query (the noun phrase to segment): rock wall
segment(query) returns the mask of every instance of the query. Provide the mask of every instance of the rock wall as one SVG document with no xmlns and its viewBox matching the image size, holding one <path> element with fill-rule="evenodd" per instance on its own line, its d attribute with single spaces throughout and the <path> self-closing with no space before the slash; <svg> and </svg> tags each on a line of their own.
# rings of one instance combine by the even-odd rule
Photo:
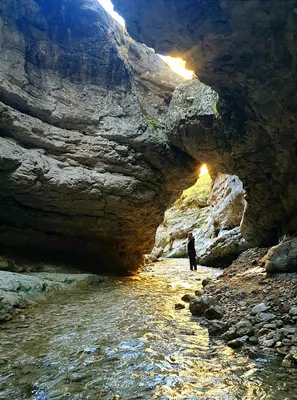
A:
<svg viewBox="0 0 297 400">
<path fill-rule="evenodd" d="M 47 300 L 49 295 L 53 295 L 55 291 L 59 290 L 72 289 L 79 287 L 85 287 L 93 285 L 97 286 L 105 279 L 92 274 L 55 273 L 18 273 L 6 271 L 0 271 L 0 323 L 1 323 L 10 319 L 16 314 L 26 307 L 35 306 L 37 300 Z"/>
<path fill-rule="evenodd" d="M 110 18 L 96 0 L 2 0 L 0 7 L 0 175 L 0 231 L 1 253 L 40 259 L 60 259 L 96 271 L 135 270 L 141 263 L 142 255 L 152 247 L 156 227 L 160 224 L 164 211 L 180 194 L 183 189 L 195 182 L 195 162 L 189 155 L 169 143 L 164 125 L 172 91 L 182 80 L 169 69 L 152 50 L 130 38 L 122 27 Z"/>
<path fill-rule="evenodd" d="M 213 169 L 226 173 L 238 175 L 244 185 L 248 205 L 242 229 L 246 237 L 255 242 L 274 243 L 281 234 L 297 232 L 296 214 L 297 162 L 296 155 L 297 133 L 296 129 L 297 107 L 296 59 L 297 17 L 295 1 L 286 1 L 273 0 L 268 2 L 257 0 L 251 2 L 215 0 L 188 0 L 181 2 L 177 0 L 153 0 L 149 2 L 142 0 L 114 0 L 115 4 L 127 23 L 128 29 L 133 37 L 153 47 L 159 52 L 182 56 L 188 61 L 188 67 L 195 70 L 200 80 L 214 89 L 220 97 L 216 110 L 217 118 L 212 135 L 197 136 L 197 129 L 202 118 L 188 115 L 187 119 L 179 122 L 172 133 L 172 142 L 177 144 L 181 135 L 187 137 L 195 147 L 190 146 L 189 153 L 200 161 L 200 149 L 208 150 L 203 161 L 211 165 Z"/>
<path fill-rule="evenodd" d="M 200 264 L 209 266 L 224 267 L 228 266 L 240 253 L 248 248 L 250 244 L 241 234 L 241 225 L 246 205 L 242 183 L 237 176 L 219 174 L 212 185 L 209 175 L 205 175 L 199 178 L 196 185 L 186 191 L 175 203 L 173 207 L 166 211 L 164 220 L 157 230 L 155 246 L 148 259 L 153 261 L 160 257 L 187 257 L 187 247 L 186 242 L 187 232 L 192 231 L 195 238 L 196 253 Z M 187 195 L 188 190 L 192 190 L 193 202 L 189 203 L 189 195 Z M 208 193 L 204 190 L 208 188 Z"/>
</svg>

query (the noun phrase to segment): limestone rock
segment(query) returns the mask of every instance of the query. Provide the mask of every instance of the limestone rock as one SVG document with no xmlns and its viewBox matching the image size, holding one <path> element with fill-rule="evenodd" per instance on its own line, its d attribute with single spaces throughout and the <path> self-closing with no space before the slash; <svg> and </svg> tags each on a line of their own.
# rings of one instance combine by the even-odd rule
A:
<svg viewBox="0 0 297 400">
<path fill-rule="evenodd" d="M 253 331 L 253 327 L 251 323 L 250 322 L 246 320 L 241 320 L 243 321 L 240 321 L 229 329 L 227 332 L 222 335 L 222 338 L 227 341 L 228 341 L 244 336 L 249 336 L 251 335 Z"/>
<path fill-rule="evenodd" d="M 204 316 L 209 320 L 220 320 L 223 316 L 222 311 L 218 308 L 219 307 L 211 306 L 204 312 Z"/>
<path fill-rule="evenodd" d="M 85 285 L 95 283 L 97 284 L 103 281 L 103 279 L 91 274 L 78 274 L 56 273 L 16 273 L 5 271 L 0 271 L 0 321 L 7 319 L 15 308 L 24 308 L 30 301 L 38 299 L 39 297 L 48 292 L 73 286 Z"/>
<path fill-rule="evenodd" d="M 202 296 L 196 300 L 190 302 L 189 308 L 191 313 L 196 316 L 202 316 L 207 309 L 211 306 L 213 305 L 213 301 L 212 297 L 208 296 Z"/>
<path fill-rule="evenodd" d="M 243 183 L 246 193 L 247 206 L 241 232 L 246 239 L 266 245 L 277 243 L 278 234 L 297 231 L 296 207 L 297 203 L 297 166 L 296 159 L 297 115 L 296 111 L 297 101 L 297 84 L 295 74 L 296 53 L 294 49 L 297 28 L 295 2 L 282 2 L 278 0 L 249 2 L 207 1 L 151 0 L 114 0 L 115 5 L 125 19 L 130 33 L 136 38 L 161 52 L 176 54 L 185 58 L 189 67 L 195 71 L 200 80 L 218 93 L 221 99 L 215 110 L 218 117 L 208 115 L 209 131 L 200 129 L 202 118 L 197 113 L 190 118 L 181 118 L 179 125 L 172 135 L 172 139 L 182 149 L 186 148 L 199 161 L 207 162 L 213 170 L 237 175 Z M 181 135 L 185 139 L 180 142 Z"/>
<path fill-rule="evenodd" d="M 220 335 L 226 331 L 227 329 L 227 325 L 225 322 L 218 320 L 211 320 L 209 321 L 208 322 L 208 331 L 210 336 L 215 336 Z"/>
<path fill-rule="evenodd" d="M 136 43 L 103 9 L 96 0 L 53 0 L 50 7 L 42 0 L 2 0 L 1 6 L 0 34 L 1 38 L 0 85 L 0 159 L 1 181 L 0 186 L 1 252 L 39 258 L 68 261 L 86 269 L 116 271 L 134 270 L 141 265 L 143 253 L 148 253 L 153 246 L 153 237 L 165 210 L 181 193 L 182 189 L 195 182 L 195 166 L 191 157 L 170 144 L 166 135 L 165 119 L 172 92 L 182 80 L 147 46 Z"/>
<path fill-rule="evenodd" d="M 255 315 L 261 312 L 265 312 L 267 310 L 267 306 L 263 303 L 256 305 L 252 308 L 251 313 L 251 315 Z"/>
<path fill-rule="evenodd" d="M 293 238 L 284 241 L 278 245 L 273 247 L 269 249 L 268 253 L 264 256 L 262 261 L 265 265 L 266 271 L 270 273 L 274 273 L 295 272 L 297 271 L 297 238 Z"/>
<path fill-rule="evenodd" d="M 248 338 L 248 336 L 242 336 L 244 337 L 237 338 L 227 342 L 227 345 L 232 348 L 235 349 L 237 349 L 241 347 L 247 342 Z"/>
<path fill-rule="evenodd" d="M 276 318 L 276 315 L 272 313 L 269 313 L 261 312 L 259 313 L 258 313 L 256 317 L 256 321 L 257 323 L 266 322 L 270 321 Z"/>
<path fill-rule="evenodd" d="M 185 193 L 176 201 L 174 206 L 166 211 L 164 220 L 157 231 L 155 239 L 155 246 L 150 257 L 157 258 L 161 256 L 172 257 L 183 257 L 187 256 L 186 240 L 187 232 L 192 231 L 196 240 L 196 250 L 198 258 L 200 264 L 211 266 L 216 266 L 223 267 L 228 265 L 244 250 L 248 247 L 248 242 L 241 236 L 240 225 L 243 216 L 245 204 L 243 187 L 239 179 L 235 176 L 230 176 L 222 174 L 218 174 L 209 193 L 207 204 L 206 206 L 201 207 L 200 197 L 194 198 L 193 195 L 191 204 L 183 200 L 183 197 L 188 198 Z M 203 186 L 203 182 L 206 178 L 204 174 L 196 183 L 198 192 L 199 185 Z M 195 194 L 195 185 L 191 189 Z"/>
</svg>

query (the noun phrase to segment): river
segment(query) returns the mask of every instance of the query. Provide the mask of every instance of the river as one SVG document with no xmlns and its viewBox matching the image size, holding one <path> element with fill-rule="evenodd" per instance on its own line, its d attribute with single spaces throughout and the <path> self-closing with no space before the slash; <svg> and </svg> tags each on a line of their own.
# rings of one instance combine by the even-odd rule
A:
<svg viewBox="0 0 297 400">
<path fill-rule="evenodd" d="M 252 360 L 240 353 L 232 350 L 219 341 L 211 341 L 205 328 L 192 317 L 188 309 L 175 310 L 174 306 L 182 295 L 201 288 L 201 278 L 218 276 L 218 270 L 199 267 L 197 272 L 189 271 L 187 260 L 173 260 L 157 263 L 135 278 L 108 278 L 101 284 L 95 287 L 57 293 L 46 302 L 42 302 L 37 308 L 26 311 L 16 319 L 2 327 L 0 334 L 1 351 L 0 356 L 0 400 L 118 400 L 155 399 L 166 400 L 263 399 L 280 400 L 297 399 L 297 372 L 281 369 L 277 361 L 265 359 Z"/>
</svg>

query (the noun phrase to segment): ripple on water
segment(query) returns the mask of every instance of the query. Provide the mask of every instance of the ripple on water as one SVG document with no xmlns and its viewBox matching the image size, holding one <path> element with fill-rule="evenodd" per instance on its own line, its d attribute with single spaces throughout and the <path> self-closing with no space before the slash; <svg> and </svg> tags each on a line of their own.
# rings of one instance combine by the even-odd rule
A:
<svg viewBox="0 0 297 400">
<path fill-rule="evenodd" d="M 221 271 L 202 267 L 196 272 L 188 271 L 188 259 L 160 262 L 136 279 L 112 279 L 90 290 L 78 290 L 74 293 L 58 293 L 49 304 L 42 304 L 23 323 L 27 329 L 20 329 L 20 321 L 10 323 L 5 330 L 0 331 L 1 359 L 0 400 L 112 400 L 163 399 L 172 400 L 255 399 L 284 400 L 297 398 L 296 372 L 285 372 L 275 364 L 259 360 L 251 360 L 218 342 L 210 341 L 206 329 L 200 326 L 196 319 L 191 319 L 188 309 L 175 310 L 174 305 L 184 293 L 191 293 L 202 286 L 200 281 L 208 276 L 216 277 Z"/>
</svg>

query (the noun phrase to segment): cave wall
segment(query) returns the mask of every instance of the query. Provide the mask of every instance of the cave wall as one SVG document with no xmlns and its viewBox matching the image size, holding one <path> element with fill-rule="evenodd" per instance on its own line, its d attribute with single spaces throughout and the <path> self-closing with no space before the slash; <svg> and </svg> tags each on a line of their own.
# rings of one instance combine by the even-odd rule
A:
<svg viewBox="0 0 297 400">
<path fill-rule="evenodd" d="M 178 197 L 182 190 L 195 181 L 195 161 L 188 155 L 170 144 L 165 133 L 165 118 L 172 91 L 181 81 L 151 49 L 134 41 L 119 24 L 112 19 L 95 0 L 2 0 L 0 7 L 0 205 L 0 253 L 35 258 L 61 259 L 96 271 L 135 270 L 141 263 L 142 255 L 152 248 L 155 230 L 161 221 L 165 208 Z"/>
<path fill-rule="evenodd" d="M 237 175 L 243 181 L 248 205 L 242 228 L 243 233 L 255 242 L 272 243 L 282 234 L 296 232 L 297 228 L 296 214 L 297 200 L 297 134 L 296 130 L 297 92 L 296 68 L 297 24 L 297 1 L 285 1 L 273 0 L 268 2 L 259 0 L 243 2 L 239 0 L 228 1 L 222 0 L 181 1 L 175 0 L 114 0 L 116 7 L 126 21 L 128 30 L 134 38 L 147 44 L 162 53 L 168 53 L 181 56 L 187 60 L 188 68 L 194 69 L 200 80 L 215 90 L 220 98 L 216 108 L 216 119 L 213 135 L 202 138 L 202 147 L 213 150 L 205 154 L 205 160 L 214 170 Z M 201 118 L 192 115 L 179 123 L 175 120 L 171 138 L 173 143 L 179 142 L 181 136 L 185 137 L 183 148 L 190 142 L 194 144 Z M 196 142 L 196 151 L 191 145 L 188 153 L 200 160 L 201 136 Z"/>
</svg>

